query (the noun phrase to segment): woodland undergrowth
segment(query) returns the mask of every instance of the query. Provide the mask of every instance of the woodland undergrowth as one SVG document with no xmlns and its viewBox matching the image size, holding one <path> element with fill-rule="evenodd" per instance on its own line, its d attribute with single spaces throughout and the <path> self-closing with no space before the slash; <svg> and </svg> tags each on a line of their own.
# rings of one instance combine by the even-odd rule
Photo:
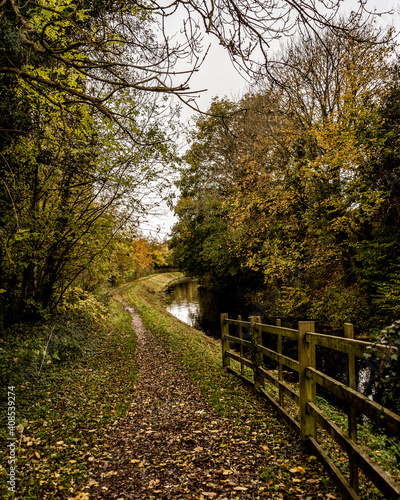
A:
<svg viewBox="0 0 400 500">
<path fill-rule="evenodd" d="M 136 375 L 135 355 L 136 339 L 131 328 L 131 316 L 123 311 L 119 303 L 111 301 L 105 306 L 89 295 L 80 293 L 80 298 L 50 325 L 23 325 L 13 328 L 0 342 L 2 397 L 0 465 L 0 497 L 24 499 L 58 499 L 72 497 L 88 480 L 92 466 L 100 456 L 108 453 L 104 445 L 110 428 L 126 413 L 129 407 L 128 395 L 132 390 Z M 17 484 L 15 493 L 8 491 L 6 479 L 9 468 L 5 443 L 7 437 L 5 393 L 8 386 L 15 386 L 17 453 L 16 460 Z"/>
</svg>

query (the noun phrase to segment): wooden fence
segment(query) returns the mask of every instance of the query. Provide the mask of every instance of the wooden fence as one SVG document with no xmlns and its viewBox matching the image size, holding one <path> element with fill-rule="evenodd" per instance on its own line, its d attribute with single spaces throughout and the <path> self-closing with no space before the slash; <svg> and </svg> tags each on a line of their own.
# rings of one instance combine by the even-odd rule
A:
<svg viewBox="0 0 400 500">
<path fill-rule="evenodd" d="M 356 357 L 363 358 L 372 346 L 383 356 L 392 350 L 388 347 L 354 339 L 353 326 L 345 323 L 343 337 L 320 334 L 315 332 L 315 323 L 311 321 L 300 321 L 297 329 L 282 328 L 279 319 L 276 326 L 262 324 L 259 317 L 251 317 L 249 321 L 229 319 L 228 314 L 221 314 L 222 349 L 223 366 L 262 393 L 283 419 L 293 427 L 300 435 L 301 442 L 320 458 L 324 466 L 331 475 L 345 498 L 359 499 L 359 469 L 382 493 L 386 499 L 400 499 L 400 487 L 357 443 L 357 416 L 364 415 L 394 436 L 400 436 L 400 416 L 371 400 L 356 390 Z M 347 384 L 342 383 L 316 369 L 316 345 L 344 353 L 346 357 Z M 334 422 L 317 406 L 316 390 L 317 384 L 344 402 L 348 415 L 347 432 Z M 331 436 L 348 456 L 348 474 L 343 474 L 328 455 L 317 438 L 317 429 L 323 428 Z M 293 359 L 282 353 L 283 338 L 294 340 L 298 347 L 298 359 Z M 284 366 L 298 373 L 298 391 L 283 379 Z M 262 331 L 276 337 L 276 350 L 263 346 Z M 285 407 L 285 398 L 292 399 L 299 411 L 299 420 L 295 419 Z M 263 363 L 263 355 L 278 363 L 277 370 L 267 370 Z M 265 380 L 279 390 L 275 398 L 266 391 L 264 387 Z M 240 373 L 230 367 L 230 359 L 240 362 Z M 245 375 L 245 367 L 250 368 L 253 373 L 253 381 Z M 240 351 L 230 350 L 230 342 L 240 345 Z M 238 336 L 230 335 L 230 325 L 234 326 Z M 244 329 L 250 331 L 249 340 L 243 338 Z"/>
</svg>

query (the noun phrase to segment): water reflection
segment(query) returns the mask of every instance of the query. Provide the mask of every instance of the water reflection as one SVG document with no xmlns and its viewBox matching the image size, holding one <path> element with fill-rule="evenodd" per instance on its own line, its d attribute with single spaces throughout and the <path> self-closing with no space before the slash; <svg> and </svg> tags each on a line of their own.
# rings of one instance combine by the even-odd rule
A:
<svg viewBox="0 0 400 500">
<path fill-rule="evenodd" d="M 198 328 L 200 313 L 200 308 L 198 292 L 199 285 L 194 281 L 190 279 L 183 279 L 166 290 L 166 310 L 182 321 L 194 328 Z"/>
<path fill-rule="evenodd" d="M 220 338 L 220 314 L 223 312 L 228 313 L 230 317 L 237 317 L 238 313 L 242 315 L 245 320 L 250 314 L 248 308 L 245 307 L 243 298 L 238 299 L 237 295 L 223 291 L 212 291 L 201 286 L 195 281 L 189 278 L 185 278 L 173 284 L 166 291 L 165 301 L 167 310 L 176 317 L 190 326 L 201 330 L 207 334 L 216 338 Z M 259 314 L 257 311 L 253 314 Z"/>
</svg>

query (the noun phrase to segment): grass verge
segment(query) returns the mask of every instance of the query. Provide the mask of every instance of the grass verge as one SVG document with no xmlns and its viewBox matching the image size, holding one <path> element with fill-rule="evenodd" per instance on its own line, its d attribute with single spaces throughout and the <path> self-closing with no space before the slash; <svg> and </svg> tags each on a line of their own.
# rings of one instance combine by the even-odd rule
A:
<svg viewBox="0 0 400 500">
<path fill-rule="evenodd" d="M 117 420 L 125 415 L 129 407 L 128 394 L 132 391 L 136 375 L 135 353 L 136 339 L 131 328 L 131 316 L 123 311 L 119 303 L 111 301 L 108 312 L 101 321 L 92 322 L 89 318 L 74 323 L 74 318 L 68 320 L 74 327 L 77 344 L 76 352 L 70 348 L 66 356 L 59 344 L 66 345 L 65 335 L 53 335 L 46 350 L 49 333 L 44 326 L 35 329 L 35 336 L 28 328 L 1 342 L 2 357 L 15 365 L 13 369 L 2 373 L 3 384 L 15 386 L 17 425 L 16 481 L 15 494 L 7 488 L 7 475 L 10 470 L 6 443 L 9 436 L 7 428 L 7 407 L 2 393 L 1 436 L 3 443 L 0 450 L 0 498 L 36 499 L 53 499 L 74 498 L 81 487 L 90 477 L 91 464 L 101 455 L 108 454 L 104 445 L 108 430 Z M 56 325 L 55 331 L 66 329 L 66 324 Z M 57 339 L 57 349 L 51 349 L 52 342 Z M 25 359 L 12 358 L 15 352 Z"/>
</svg>

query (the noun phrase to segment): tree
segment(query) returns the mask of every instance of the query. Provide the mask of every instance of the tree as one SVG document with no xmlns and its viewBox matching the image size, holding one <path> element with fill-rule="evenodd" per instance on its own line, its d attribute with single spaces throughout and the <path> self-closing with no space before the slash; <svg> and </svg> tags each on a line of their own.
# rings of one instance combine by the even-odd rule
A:
<svg viewBox="0 0 400 500">
<path fill-rule="evenodd" d="M 94 18 L 89 17 L 90 7 L 67 1 L 57 5 L 51 2 L 21 5 L 14 1 L 2 3 L 0 34 L 3 46 L 0 56 L 0 89 L 4 114 L 0 118 L 1 183 L 0 208 L 1 231 L 0 270 L 1 283 L 0 306 L 2 319 L 6 324 L 20 319 L 37 318 L 50 313 L 61 299 L 65 291 L 80 275 L 91 267 L 109 243 L 126 225 L 135 223 L 146 208 L 144 200 L 164 167 L 164 175 L 174 156 L 164 132 L 169 122 L 163 118 L 166 126 L 161 126 L 161 115 L 169 103 L 158 101 L 138 84 L 115 87 L 115 83 L 102 81 L 104 74 L 112 70 L 113 60 L 122 50 L 122 41 L 112 33 L 112 26 L 117 20 L 117 11 L 112 17 L 109 4 L 93 6 Z M 148 21 L 133 8 L 128 16 L 131 22 L 129 35 L 150 43 L 148 51 L 153 50 Z M 94 63 L 93 57 L 103 57 L 103 67 Z M 130 62 L 132 73 L 135 59 L 142 57 L 138 51 Z M 121 57 L 114 65 L 125 67 Z M 103 106 L 103 99 L 108 100 L 108 109 Z"/>
<path fill-rule="evenodd" d="M 259 157 L 268 153 L 264 137 L 267 129 L 278 125 L 271 109 L 275 109 L 274 98 L 248 95 L 238 103 L 233 103 L 226 100 L 216 100 L 211 104 L 209 116 L 197 119 L 197 128 L 193 134 L 191 146 L 185 157 L 187 165 L 183 170 L 178 186 L 183 194 L 175 210 L 180 220 L 173 230 L 173 236 L 170 245 L 173 250 L 176 263 L 184 268 L 189 274 L 200 277 L 210 285 L 235 283 L 235 286 L 245 287 L 248 282 L 259 283 L 262 276 L 258 269 L 244 265 L 252 244 L 232 223 L 231 215 L 235 209 L 234 197 L 240 184 L 246 184 L 245 190 L 252 189 L 251 180 L 252 170 L 245 160 L 252 155 Z M 270 109 L 269 113 L 265 115 L 265 109 Z M 279 126 L 285 126 L 282 119 Z"/>
<path fill-rule="evenodd" d="M 312 39 L 307 39 L 289 47 L 283 59 L 286 65 L 275 74 L 267 92 L 279 88 L 281 96 L 280 104 L 293 121 L 292 130 L 297 130 L 282 157 L 286 164 L 285 174 L 281 171 L 280 186 L 275 187 L 268 179 L 268 191 L 276 194 L 274 203 L 269 206 L 270 220 L 264 220 L 257 226 L 264 228 L 261 238 L 264 242 L 262 251 L 252 253 L 251 263 L 264 268 L 269 286 L 276 286 L 281 293 L 276 305 L 278 314 L 306 315 L 339 326 L 345 321 L 353 321 L 364 328 L 373 316 L 373 321 L 379 321 L 372 275 L 386 276 L 396 260 L 396 253 L 377 262 L 365 261 L 361 266 L 362 248 L 380 248 L 380 253 L 393 245 L 382 239 L 382 209 L 390 195 L 392 205 L 394 200 L 382 181 L 382 173 L 377 171 L 376 160 L 383 161 L 388 152 L 387 141 L 395 130 L 387 131 L 382 115 L 382 107 L 385 103 L 393 76 L 392 56 L 394 48 L 390 31 L 386 34 L 371 28 L 362 28 L 361 38 L 371 38 L 371 43 L 356 44 L 353 39 L 337 41 L 328 31 Z M 284 207 L 283 218 L 273 211 L 273 207 Z M 367 268 L 372 272 L 368 280 L 360 278 Z M 249 195 L 244 194 L 243 206 L 249 205 Z M 236 211 L 232 217 L 237 225 L 240 220 Z M 354 26 L 354 39 L 360 28 Z M 265 198 L 258 203 L 265 208 Z"/>
<path fill-rule="evenodd" d="M 186 84 L 170 85 L 172 66 L 184 53 L 186 46 L 172 48 L 166 39 L 160 41 L 154 33 L 154 20 L 149 9 L 134 2 L 101 2 L 86 3 L 65 0 L 61 2 L 43 1 L 36 3 L 21 3 L 17 0 L 2 1 L 1 19 L 4 31 L 8 33 L 10 43 L 3 55 L 0 73 L 17 76 L 28 86 L 59 105 L 84 102 L 96 108 L 105 115 L 118 120 L 118 110 L 112 106 L 116 96 L 124 95 L 129 90 L 184 94 L 186 90 Z M 60 102 L 52 100 L 52 91 L 57 91 Z"/>
<path fill-rule="evenodd" d="M 261 288 L 254 287 L 252 294 L 262 298 L 271 314 L 307 316 L 339 327 L 344 321 L 353 321 L 362 328 L 381 320 L 376 305 L 378 290 L 388 289 L 386 315 L 393 310 L 393 293 L 397 277 L 377 287 L 376 276 L 387 277 L 396 269 L 398 254 L 394 250 L 398 231 L 391 227 L 392 239 L 385 230 L 388 212 L 397 221 L 397 200 L 386 179 L 397 179 L 397 165 L 393 160 L 397 154 L 396 107 L 389 125 L 387 102 L 393 102 L 393 45 L 390 32 L 386 36 L 372 29 L 353 26 L 353 38 L 339 41 L 328 29 L 311 38 L 301 39 L 287 48 L 282 57 L 283 63 L 259 91 L 229 105 L 229 112 L 216 124 L 217 117 L 199 121 L 188 159 L 189 165 L 183 175 L 183 197 L 177 211 L 181 219 L 175 229 L 176 254 L 184 250 L 182 261 L 187 269 L 191 260 L 187 254 L 194 234 L 197 254 L 203 256 L 201 275 L 216 271 L 217 257 L 206 261 L 202 250 L 207 239 L 202 232 L 216 212 L 206 208 L 208 197 L 218 204 L 219 236 L 219 253 L 222 262 L 228 249 L 231 260 L 242 273 L 263 275 L 264 283 Z M 360 38 L 370 38 L 370 43 L 354 43 L 361 28 Z M 210 171 L 217 172 L 218 183 L 210 180 Z M 379 262 L 373 261 L 373 255 L 381 255 Z"/>
<path fill-rule="evenodd" d="M 30 92 L 23 86 L 15 89 L 24 96 L 23 104 L 29 111 L 22 132 L 3 135 L 1 177 L 4 188 L 0 199 L 1 239 L 2 249 L 0 274 L 2 285 L 1 301 L 4 322 L 8 323 L 23 318 L 35 318 L 53 309 L 69 286 L 97 259 L 114 236 L 147 208 L 141 200 L 151 189 L 151 183 L 158 175 L 158 170 L 169 161 L 169 152 L 156 119 L 151 118 L 156 110 L 149 108 L 146 119 L 151 122 L 136 133 L 142 144 L 131 145 L 121 130 L 97 119 L 86 105 L 71 105 L 66 109 L 51 106 L 46 98 Z M 145 109 L 140 120 L 145 121 Z M 152 163 L 160 165 L 152 169 Z"/>
</svg>

